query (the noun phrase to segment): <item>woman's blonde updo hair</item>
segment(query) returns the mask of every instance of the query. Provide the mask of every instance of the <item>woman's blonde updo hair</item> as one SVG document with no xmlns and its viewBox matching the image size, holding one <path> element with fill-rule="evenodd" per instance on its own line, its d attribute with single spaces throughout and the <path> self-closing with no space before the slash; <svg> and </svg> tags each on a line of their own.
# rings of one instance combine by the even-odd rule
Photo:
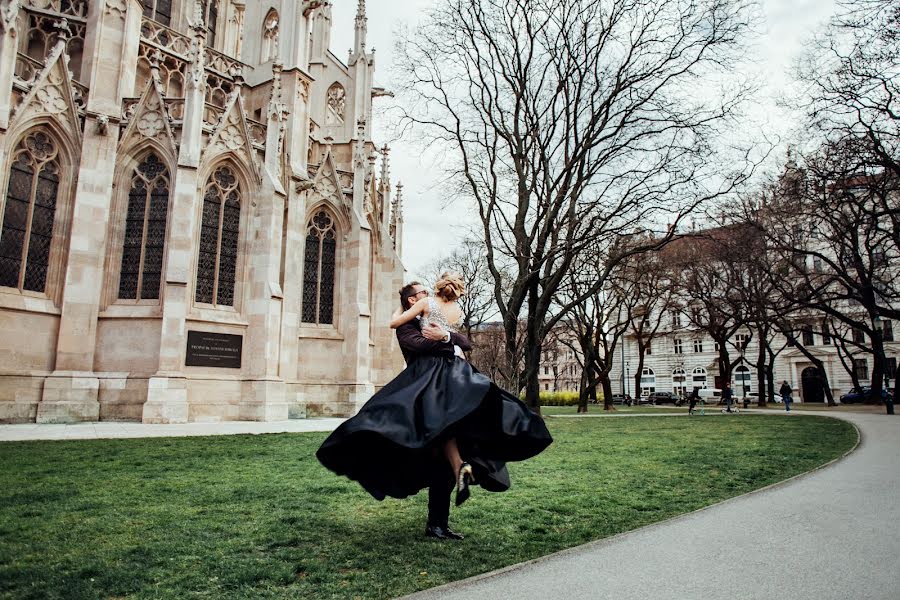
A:
<svg viewBox="0 0 900 600">
<path fill-rule="evenodd" d="M 454 301 L 466 293 L 465 286 L 462 278 L 459 274 L 451 272 L 443 272 L 435 286 L 435 295 L 448 302 Z"/>
</svg>

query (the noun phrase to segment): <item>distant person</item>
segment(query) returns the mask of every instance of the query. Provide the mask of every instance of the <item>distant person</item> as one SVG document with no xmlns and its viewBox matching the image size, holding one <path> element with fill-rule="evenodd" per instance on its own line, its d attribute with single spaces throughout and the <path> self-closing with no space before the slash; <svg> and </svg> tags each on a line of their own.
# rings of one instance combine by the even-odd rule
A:
<svg viewBox="0 0 900 600">
<path fill-rule="evenodd" d="M 791 412 L 792 394 L 792 388 L 785 379 L 779 390 L 779 394 L 781 395 L 783 403 L 784 403 L 786 412 Z"/>
<path fill-rule="evenodd" d="M 722 393 L 722 397 L 726 405 L 726 412 L 733 412 L 732 408 L 733 398 L 733 394 L 730 382 L 726 382 Z"/>
<path fill-rule="evenodd" d="M 694 411 L 696 405 L 700 399 L 699 394 L 699 387 L 694 387 L 692 392 L 689 396 L 688 400 L 689 402 L 689 415 L 693 415 Z"/>
</svg>

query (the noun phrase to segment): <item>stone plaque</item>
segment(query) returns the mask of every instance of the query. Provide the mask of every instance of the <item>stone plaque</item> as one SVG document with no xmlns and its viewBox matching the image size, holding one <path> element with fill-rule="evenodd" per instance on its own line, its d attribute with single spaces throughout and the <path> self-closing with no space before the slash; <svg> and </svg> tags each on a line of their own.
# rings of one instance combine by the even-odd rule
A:
<svg viewBox="0 0 900 600">
<path fill-rule="evenodd" d="M 196 331 L 188 331 L 186 358 L 185 366 L 198 366 L 232 368 L 240 368 L 241 364 L 243 336 L 237 335 Z"/>
</svg>

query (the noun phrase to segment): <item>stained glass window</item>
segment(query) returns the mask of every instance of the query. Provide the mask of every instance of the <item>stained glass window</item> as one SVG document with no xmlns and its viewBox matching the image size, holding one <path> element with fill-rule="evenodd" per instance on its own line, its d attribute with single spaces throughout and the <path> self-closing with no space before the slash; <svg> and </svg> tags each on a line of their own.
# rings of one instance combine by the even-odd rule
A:
<svg viewBox="0 0 900 600">
<path fill-rule="evenodd" d="M 172 0 L 143 0 L 143 15 L 148 18 L 152 19 L 166 26 L 170 25 L 172 9 Z"/>
<path fill-rule="evenodd" d="M 336 229 L 333 220 L 327 212 L 323 210 L 316 213 L 308 225 L 305 249 L 302 308 L 302 321 L 306 323 L 332 324 L 334 316 L 333 304 L 336 262 Z"/>
<path fill-rule="evenodd" d="M 218 0 L 204 0 L 203 6 L 204 20 L 207 31 L 207 36 L 206 43 L 208 47 L 213 48 L 215 47 L 215 40 L 218 11 Z"/>
<path fill-rule="evenodd" d="M 207 182 L 203 205 L 195 298 L 197 302 L 226 306 L 233 306 L 236 274 L 240 220 L 240 207 L 241 197 L 237 178 L 228 166 L 220 166 Z"/>
<path fill-rule="evenodd" d="M 136 168 L 132 178 L 128 201 L 119 286 L 119 299 L 158 299 L 159 295 L 164 251 L 169 193 L 169 181 L 168 170 L 159 158 L 151 152 Z"/>
<path fill-rule="evenodd" d="M 52 139 L 46 132 L 39 130 L 23 138 L 13 153 L 0 237 L 0 285 L 30 291 L 45 292 L 46 286 L 59 183 L 59 165 L 57 159 L 58 150 Z"/>
</svg>

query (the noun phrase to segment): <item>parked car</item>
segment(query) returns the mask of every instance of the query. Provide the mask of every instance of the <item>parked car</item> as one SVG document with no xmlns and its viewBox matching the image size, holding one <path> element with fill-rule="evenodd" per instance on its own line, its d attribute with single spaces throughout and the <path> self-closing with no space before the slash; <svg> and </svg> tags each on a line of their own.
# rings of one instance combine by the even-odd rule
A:
<svg viewBox="0 0 900 600">
<path fill-rule="evenodd" d="M 680 396 L 671 392 L 660 391 L 651 393 L 648 397 L 649 404 L 672 404 L 677 405 L 680 401 Z"/>
<path fill-rule="evenodd" d="M 611 399 L 613 404 L 623 404 L 627 406 L 631 406 L 634 402 L 632 397 L 627 394 L 612 394 Z"/>
<path fill-rule="evenodd" d="M 861 403 L 868 400 L 871 393 L 871 386 L 863 386 L 861 389 L 853 387 L 847 394 L 840 396 L 840 403 L 845 404 Z M 882 387 L 881 396 L 883 401 L 893 400 L 892 394 Z"/>
<path fill-rule="evenodd" d="M 741 400 L 748 400 L 752 404 L 758 404 L 759 400 L 759 394 L 756 392 L 751 392 Z M 781 395 L 775 394 L 772 400 L 766 398 L 766 402 L 782 403 Z"/>
<path fill-rule="evenodd" d="M 722 390 L 715 388 L 703 388 L 698 391 L 699 398 L 707 404 L 715 404 L 721 402 L 722 398 Z"/>
</svg>

